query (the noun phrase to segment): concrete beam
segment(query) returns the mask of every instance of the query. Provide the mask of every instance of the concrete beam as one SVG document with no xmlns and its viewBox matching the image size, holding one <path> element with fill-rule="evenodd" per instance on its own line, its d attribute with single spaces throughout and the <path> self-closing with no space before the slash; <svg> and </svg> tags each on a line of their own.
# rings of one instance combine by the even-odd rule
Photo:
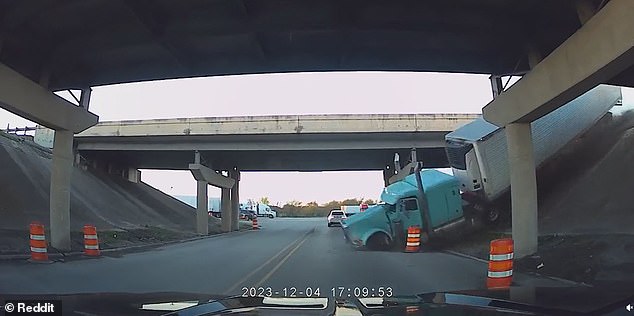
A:
<svg viewBox="0 0 634 316">
<path fill-rule="evenodd" d="M 483 108 L 484 119 L 500 127 L 515 122 L 531 122 L 545 115 L 579 96 L 599 84 L 604 83 L 634 64 L 634 19 L 630 16 L 634 10 L 634 0 L 611 0 L 578 30 L 514 85 Z"/>
<path fill-rule="evenodd" d="M 198 181 L 205 181 L 211 185 L 217 187 L 227 189 L 231 189 L 234 185 L 236 181 L 235 180 L 217 173 L 213 170 L 203 165 L 194 163 L 195 164 L 189 164 L 189 169 L 194 177 Z"/>
<path fill-rule="evenodd" d="M 231 190 L 228 188 L 221 188 L 221 228 L 222 232 L 230 232 L 232 227 L 231 196 Z"/>
<path fill-rule="evenodd" d="M 50 192 L 50 216 L 51 246 L 61 251 L 71 251 L 70 222 L 70 198 L 71 178 L 73 167 L 73 133 L 70 131 L 60 130 L 55 133 L 54 140 L 53 154 L 51 167 Z"/>
<path fill-rule="evenodd" d="M 208 183 L 205 181 L 197 181 L 197 195 L 196 218 L 196 232 L 201 235 L 208 235 Z"/>
<path fill-rule="evenodd" d="M 81 90 L 81 94 L 79 104 L 79 106 L 87 110 L 89 109 L 90 102 L 92 90 L 90 87 L 88 87 Z"/>
<path fill-rule="evenodd" d="M 444 136 L 447 132 L 388 133 L 352 134 L 308 135 L 293 135 L 289 137 L 285 135 L 265 135 L 203 136 L 159 136 L 137 137 L 118 136 L 84 137 L 80 134 L 76 136 L 78 151 L 89 150 L 140 151 L 148 150 L 173 151 L 189 151 L 196 149 L 203 151 L 231 151 L 235 150 L 244 151 L 253 150 L 257 151 L 266 150 L 339 150 L 394 149 L 409 148 L 414 145 L 420 148 L 436 148 L 445 146 Z"/>
<path fill-rule="evenodd" d="M 517 259 L 533 254 L 537 251 L 538 243 L 538 229 L 537 214 L 538 210 L 537 199 L 537 190 L 535 168 L 531 128 L 530 123 L 514 123 L 506 126 L 505 130 L 507 141 L 510 179 L 512 206 L 512 235 L 514 242 L 514 253 Z"/>
<path fill-rule="evenodd" d="M 593 1 L 591 0 L 577 0 L 575 5 L 577 10 L 578 17 L 581 24 L 584 24 L 591 19 L 591 18 L 596 12 L 596 8 Z"/>
<path fill-rule="evenodd" d="M 231 221 L 231 231 L 235 231 L 239 230 L 239 222 L 240 206 L 239 189 L 240 171 L 236 170 L 232 170 L 230 173 L 230 177 L 235 180 L 235 184 L 231 190 L 231 214 L 232 212 Z"/>
<path fill-rule="evenodd" d="M 415 132 L 448 132 L 472 121 L 479 115 L 471 114 L 368 114 L 338 115 L 298 115 L 226 117 L 193 118 L 171 119 L 141 120 L 103 122 L 79 135 L 83 137 L 96 136 L 158 136 L 233 135 L 308 134 L 364 133 Z"/>
<path fill-rule="evenodd" d="M 126 176 L 127 181 L 134 183 L 138 183 L 141 182 L 141 171 L 136 168 L 130 167 L 129 167 L 126 172 L 127 173 Z"/>
<path fill-rule="evenodd" d="M 78 107 L 58 96 L 3 64 L 0 65 L 0 106 L 5 109 L 13 113 L 40 124 L 56 130 L 66 130 L 78 133 L 98 123 L 98 116 L 90 112 L 83 108 Z"/>
<path fill-rule="evenodd" d="M 536 45 L 528 45 L 527 50 L 527 58 L 528 64 L 531 69 L 535 68 L 543 59 L 543 55 L 537 47 Z"/>
<path fill-rule="evenodd" d="M 503 83 L 502 82 L 502 78 L 499 76 L 493 76 L 493 75 L 489 77 L 489 78 L 491 85 L 493 98 L 495 98 L 504 91 Z"/>
</svg>

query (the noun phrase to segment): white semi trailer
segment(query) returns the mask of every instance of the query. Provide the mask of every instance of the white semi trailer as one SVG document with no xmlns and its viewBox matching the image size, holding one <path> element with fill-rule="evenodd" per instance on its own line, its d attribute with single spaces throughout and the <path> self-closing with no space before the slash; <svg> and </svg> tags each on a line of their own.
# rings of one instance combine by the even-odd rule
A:
<svg viewBox="0 0 634 316">
<path fill-rule="evenodd" d="M 481 117 L 471 122 L 446 135 L 446 151 L 454 176 L 458 179 L 461 191 L 469 193 L 479 202 L 486 204 L 491 202 L 510 189 L 510 182 L 506 136 L 503 128 L 489 123 Z M 532 136 L 536 168 L 538 168 L 568 143 L 588 130 L 616 104 L 622 99 L 621 91 L 619 87 L 607 85 L 599 85 L 576 99 L 531 123 Z"/>
</svg>

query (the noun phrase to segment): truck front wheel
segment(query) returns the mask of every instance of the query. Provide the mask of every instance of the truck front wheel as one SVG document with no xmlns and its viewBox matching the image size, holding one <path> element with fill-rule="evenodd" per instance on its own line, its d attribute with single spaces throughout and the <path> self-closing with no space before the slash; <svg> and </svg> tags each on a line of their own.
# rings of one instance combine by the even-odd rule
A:
<svg viewBox="0 0 634 316">
<path fill-rule="evenodd" d="M 391 246 L 391 241 L 389 237 L 384 233 L 375 233 L 369 238 L 366 244 L 367 248 L 371 250 L 389 250 Z"/>
</svg>

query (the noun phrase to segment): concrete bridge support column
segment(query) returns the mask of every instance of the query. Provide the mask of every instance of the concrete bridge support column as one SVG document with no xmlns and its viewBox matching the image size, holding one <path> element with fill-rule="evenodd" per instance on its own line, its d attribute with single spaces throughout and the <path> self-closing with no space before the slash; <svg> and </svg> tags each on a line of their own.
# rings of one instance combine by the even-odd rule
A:
<svg viewBox="0 0 634 316">
<path fill-rule="evenodd" d="M 196 232 L 200 235 L 207 235 L 208 233 L 208 181 L 201 177 L 196 177 L 196 174 L 194 174 L 195 178 L 197 181 L 197 193 L 196 216 Z M 196 150 L 194 157 L 195 164 L 201 164 L 201 158 L 200 153 Z"/>
<path fill-rule="evenodd" d="M 54 137 L 54 142 L 52 163 L 51 170 L 50 195 L 50 218 L 51 240 L 51 246 L 62 251 L 71 251 L 70 222 L 70 199 L 71 177 L 73 166 L 73 132 L 65 130 L 57 130 Z"/>
<path fill-rule="evenodd" d="M 532 136 L 530 123 L 514 123 L 506 125 L 505 130 L 507 140 L 511 189 L 512 207 L 512 234 L 514 241 L 515 256 L 519 258 L 536 253 L 538 246 L 537 192 L 534 155 L 533 150 Z"/>
<path fill-rule="evenodd" d="M 208 233 L 208 185 L 207 181 L 197 180 L 197 189 L 196 224 L 196 232 L 200 235 L 207 235 Z"/>
<path fill-rule="evenodd" d="M 221 188 L 221 228 L 222 232 L 230 232 L 232 227 L 232 222 L 231 199 L 231 188 Z"/>
<path fill-rule="evenodd" d="M 52 93 L 47 87 L 50 72 L 43 71 L 39 84 L 24 76 L 0 62 L 0 107 L 39 124 L 55 130 L 53 154 L 51 169 L 50 198 L 49 202 L 51 238 L 51 246 L 63 251 L 70 251 L 70 184 L 73 165 L 73 135 L 80 132 L 97 123 L 98 117 L 84 109 L 76 106 Z"/>
<path fill-rule="evenodd" d="M 239 218 L 240 210 L 239 187 L 240 173 L 236 168 L 230 172 L 230 177 L 236 181 L 231 191 L 231 231 L 235 231 L 239 230 Z"/>
<path fill-rule="evenodd" d="M 203 234 L 208 234 L 207 221 L 208 223 L 207 188 L 208 184 L 221 188 L 221 225 L 223 233 L 231 231 L 231 189 L 234 186 L 235 180 L 216 172 L 212 169 L 201 164 L 202 160 L 200 152 L 196 150 L 194 157 L 194 163 L 189 165 L 189 169 L 194 177 L 197 181 L 198 189 L 198 205 L 205 205 L 205 208 L 197 208 L 197 232 Z M 202 227 L 204 221 L 206 227 Z"/>
</svg>

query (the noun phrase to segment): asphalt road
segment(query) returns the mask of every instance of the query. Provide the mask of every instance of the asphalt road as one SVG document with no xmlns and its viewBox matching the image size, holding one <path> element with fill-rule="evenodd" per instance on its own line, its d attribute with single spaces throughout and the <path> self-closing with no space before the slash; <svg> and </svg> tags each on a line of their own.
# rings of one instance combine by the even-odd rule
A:
<svg viewBox="0 0 634 316">
<path fill-rule="evenodd" d="M 403 295 L 434 291 L 484 288 L 487 266 L 484 262 L 442 252 L 427 252 L 413 253 L 358 251 L 346 243 L 340 227 L 327 227 L 325 218 L 297 219 L 278 218 L 259 220 L 263 230 L 235 233 L 157 248 L 143 252 L 89 259 L 81 258 L 48 264 L 35 264 L 24 261 L 0 261 L 0 294 L 56 294 L 96 292 L 190 292 L 220 295 L 243 294 L 244 288 L 261 287 L 281 296 L 294 294 L 305 296 L 308 287 L 314 297 L 317 288 L 321 297 L 331 295 L 334 287 L 336 294 L 353 295 L 355 286 L 378 292 L 378 287 L 391 288 L 394 295 Z M 515 273 L 515 284 L 554 286 L 565 285 L 549 279 Z"/>
</svg>

